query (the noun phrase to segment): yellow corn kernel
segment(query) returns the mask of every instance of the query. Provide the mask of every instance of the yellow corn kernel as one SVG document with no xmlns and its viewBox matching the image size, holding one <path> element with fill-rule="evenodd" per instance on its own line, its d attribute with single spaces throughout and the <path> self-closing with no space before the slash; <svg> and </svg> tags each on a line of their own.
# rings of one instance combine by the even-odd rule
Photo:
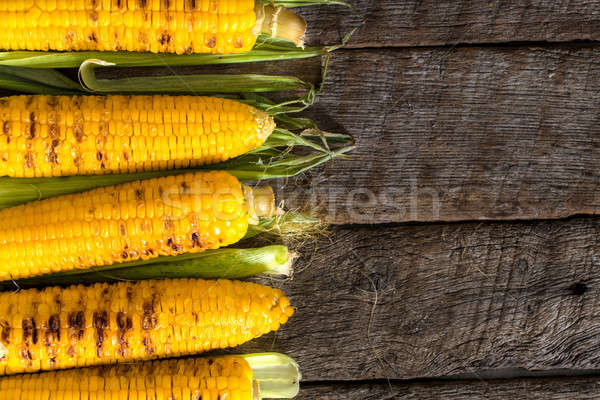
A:
<svg viewBox="0 0 600 400">
<path fill-rule="evenodd" d="M 197 0 L 144 1 L 110 0 L 90 2 L 86 1 L 58 1 L 38 0 L 30 1 L 0 0 L 0 19 L 5 21 L 5 27 L 0 32 L 0 45 L 7 50 L 117 50 L 183 53 L 213 53 L 229 54 L 249 51 L 254 45 L 261 27 L 257 26 L 257 18 L 254 0 L 235 0 L 211 1 L 208 7 L 204 6 L 205 1 Z M 207 39 L 198 40 L 199 36 Z M 263 22 L 259 18 L 258 25 Z"/>
<path fill-rule="evenodd" d="M 0 377 L 0 398 L 13 399 L 42 399 L 46 400 L 87 399 L 133 399 L 138 400 L 163 399 L 175 399 L 188 400 L 201 398 L 205 400 L 251 400 L 253 389 L 253 372 L 245 359 L 234 356 L 225 356 L 174 360 L 151 361 L 129 365 L 95 367 L 62 371 L 4 377 Z M 215 380 L 219 383 L 218 392 L 211 390 L 209 396 L 200 397 L 209 382 Z"/>
<path fill-rule="evenodd" d="M 210 281 L 191 279 L 174 279 L 106 284 L 97 284 L 87 287 L 80 285 L 66 288 L 52 287 L 42 290 L 32 289 L 0 294 L 0 375 L 106 364 L 121 363 L 197 353 L 241 344 L 273 330 L 273 322 L 293 313 L 289 301 L 281 291 L 254 283 L 224 280 Z M 208 364 L 196 369 L 211 376 L 202 380 L 211 387 L 222 389 L 224 384 L 220 377 L 220 365 Z M 244 362 L 235 360 L 236 372 L 241 380 L 245 373 L 238 366 Z M 242 309 L 243 303 L 252 303 L 253 307 Z M 1 381 L 0 386 L 8 381 Z"/>
<path fill-rule="evenodd" d="M 0 98 L 0 176 L 31 177 L 137 172 L 167 169 L 172 162 L 175 167 L 181 168 L 225 161 L 260 147 L 275 128 L 274 119 L 265 113 L 245 104 L 228 99 L 188 96 L 61 96 L 28 95 Z M 150 123 L 144 123 L 141 129 L 137 123 L 131 121 L 134 117 Z"/>
<path fill-rule="evenodd" d="M 233 244 L 245 236 L 250 218 L 254 215 L 255 201 L 250 200 L 247 187 L 243 187 L 235 177 L 223 170 L 175 175 L 94 189 L 87 192 L 61 196 L 0 210 L 0 280 L 15 279 L 41 274 L 47 271 L 61 271 L 98 266 L 159 256 L 199 252 Z"/>
</svg>

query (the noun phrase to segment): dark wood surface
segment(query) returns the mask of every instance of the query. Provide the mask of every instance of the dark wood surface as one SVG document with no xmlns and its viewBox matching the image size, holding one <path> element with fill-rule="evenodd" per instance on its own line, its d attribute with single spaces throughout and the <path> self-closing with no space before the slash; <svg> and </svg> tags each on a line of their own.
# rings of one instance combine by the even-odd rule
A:
<svg viewBox="0 0 600 400">
<path fill-rule="evenodd" d="M 575 214 L 596 214 L 600 209 L 600 195 L 597 190 L 600 179 L 600 112 L 600 46 L 574 45 L 525 46 L 358 50 L 347 50 L 334 53 L 324 91 L 310 112 L 324 129 L 346 131 L 356 137 L 357 145 L 353 160 L 335 161 L 310 177 L 290 182 L 281 194 L 293 207 L 318 207 L 327 213 L 330 222 L 338 224 L 501 219 L 560 218 Z"/>
<path fill-rule="evenodd" d="M 542 41 L 547 42 L 561 42 L 579 40 L 600 40 L 600 1 L 538 0 L 464 0 L 460 1 L 442 0 L 349 0 L 355 7 L 357 12 L 341 7 L 307 9 L 302 12 L 310 22 L 308 33 L 309 43 L 338 43 L 350 28 L 365 23 L 349 43 L 350 47 L 435 46 L 446 46 L 461 43 L 490 43 Z"/>
<path fill-rule="evenodd" d="M 569 378 L 562 378 L 547 379 L 483 380 L 448 382 L 444 381 L 423 382 L 406 384 L 394 382 L 386 382 L 355 384 L 334 384 L 304 385 L 298 400 L 326 400 L 349 399 L 372 400 L 413 400 L 417 399 L 430 400 L 504 400 L 508 399 L 521 400 L 585 400 L 597 398 L 600 387 L 600 381 L 599 377 Z"/>
<path fill-rule="evenodd" d="M 319 241 L 297 265 L 299 270 L 292 282 L 267 282 L 283 289 L 297 308 L 297 313 L 280 331 L 244 346 L 244 350 L 254 351 L 266 349 L 293 354 L 300 364 L 306 381 L 431 378 L 473 373 L 478 371 L 514 367 L 536 370 L 571 369 L 596 369 L 600 362 L 600 314 L 597 310 L 600 283 L 598 254 L 600 250 L 600 221 L 592 218 L 579 218 L 565 221 L 510 222 L 408 225 L 334 228 L 329 237 Z"/>
<path fill-rule="evenodd" d="M 310 23 L 309 43 L 335 43 L 354 26 L 365 21 L 345 50 L 334 52 L 323 93 L 308 113 L 325 129 L 353 134 L 358 145 L 351 160 L 338 160 L 300 177 L 281 182 L 277 194 L 291 208 L 319 210 L 334 225 L 331 235 L 304 249 L 294 281 L 271 283 L 285 290 L 299 310 L 284 329 L 243 347 L 250 352 L 267 349 L 289 353 L 299 361 L 305 377 L 300 399 L 583 399 L 599 397 L 597 377 L 563 377 L 586 373 L 600 375 L 599 245 L 600 119 L 599 3 L 595 1 L 355 1 L 361 18 L 342 8 L 316 8 L 305 12 Z M 285 66 L 286 73 L 306 73 L 314 68 L 313 60 Z M 543 370 L 546 379 L 522 377 Z M 478 378 L 471 381 L 438 380 L 467 376 Z"/>
</svg>

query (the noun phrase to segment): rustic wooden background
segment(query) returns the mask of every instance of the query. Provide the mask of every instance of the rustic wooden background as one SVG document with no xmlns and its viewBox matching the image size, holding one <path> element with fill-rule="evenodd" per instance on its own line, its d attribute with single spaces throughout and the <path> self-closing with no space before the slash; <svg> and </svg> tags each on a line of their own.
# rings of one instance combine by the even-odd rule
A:
<svg viewBox="0 0 600 400">
<path fill-rule="evenodd" d="M 299 178 L 279 183 L 278 195 L 291 207 L 319 209 L 333 225 L 330 235 L 306 246 L 293 281 L 271 283 L 285 290 L 299 310 L 281 331 L 244 346 L 245 351 L 281 351 L 298 359 L 304 375 L 300 399 L 586 399 L 600 396 L 600 238 L 600 85 L 600 0 L 451 1 L 447 0 L 353 0 L 360 17 L 341 7 L 318 7 L 302 11 L 309 21 L 308 44 L 335 44 L 353 27 L 365 22 L 346 47 L 334 53 L 323 92 L 308 113 L 325 129 L 353 134 L 358 145 L 352 160 L 338 160 Z M 260 71 L 294 74 L 315 82 L 320 77 L 320 61 L 315 59 L 244 67 Z"/>
<path fill-rule="evenodd" d="M 600 397 L 600 291 L 600 167 L 600 0 L 453 1 L 445 0 L 353 0 L 361 18 L 340 7 L 320 7 L 303 11 L 309 21 L 309 43 L 333 44 L 364 18 L 364 24 L 344 49 L 334 53 L 324 91 L 309 113 L 326 129 L 351 133 L 358 141 L 353 160 L 339 160 L 300 178 L 281 182 L 279 193 L 293 207 L 312 207 L 321 210 L 333 225 L 331 236 L 307 246 L 293 282 L 272 282 L 286 291 L 299 311 L 282 330 L 244 347 L 248 350 L 287 352 L 299 361 L 304 377 L 300 399 L 584 399 Z M 316 81 L 319 73 L 319 60 L 305 60 L 272 67 Z"/>
</svg>

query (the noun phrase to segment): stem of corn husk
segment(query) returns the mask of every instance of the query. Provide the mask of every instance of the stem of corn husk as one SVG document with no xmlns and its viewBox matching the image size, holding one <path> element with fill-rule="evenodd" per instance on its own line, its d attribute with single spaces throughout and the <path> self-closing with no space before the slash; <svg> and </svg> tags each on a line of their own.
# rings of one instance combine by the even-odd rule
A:
<svg viewBox="0 0 600 400">
<path fill-rule="evenodd" d="M 148 76 L 111 79 L 97 79 L 95 72 L 96 67 L 103 67 L 116 66 L 117 64 L 98 59 L 88 59 L 81 64 L 78 74 L 81 86 L 89 92 L 112 93 L 116 92 L 123 93 L 191 93 L 196 94 L 223 93 L 259 92 L 282 91 L 300 89 L 309 89 L 313 86 L 295 77 L 283 76 L 275 76 L 251 74 L 215 74 Z"/>
<path fill-rule="evenodd" d="M 270 245 L 264 247 L 247 249 L 227 248 L 206 251 L 199 253 L 174 256 L 166 256 L 145 260 L 140 260 L 83 270 L 74 270 L 13 281 L 7 281 L 0 283 L 0 290 L 46 286 L 81 284 L 100 282 L 131 281 L 150 279 L 179 278 L 226 279 L 241 279 L 260 274 L 288 277 L 293 275 L 293 262 L 296 256 L 284 245 Z"/>
<path fill-rule="evenodd" d="M 299 392 L 299 383 L 302 377 L 297 363 L 291 357 L 278 353 L 262 353 L 258 354 L 249 354 L 239 356 L 246 360 L 250 366 L 253 372 L 253 378 L 256 383 L 253 394 L 253 399 L 286 399 L 295 397 Z"/>
</svg>

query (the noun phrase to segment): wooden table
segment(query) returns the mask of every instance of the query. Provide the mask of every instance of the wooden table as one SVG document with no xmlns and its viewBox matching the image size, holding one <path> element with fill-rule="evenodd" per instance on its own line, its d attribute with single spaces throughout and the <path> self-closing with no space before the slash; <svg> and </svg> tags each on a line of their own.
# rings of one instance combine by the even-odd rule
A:
<svg viewBox="0 0 600 400">
<path fill-rule="evenodd" d="M 326 214 L 333 227 L 329 235 L 305 247 L 293 281 L 271 283 L 285 290 L 299 310 L 282 330 L 245 346 L 244 351 L 281 351 L 298 359 L 304 375 L 300 399 L 584 399 L 600 395 L 600 379 L 593 374 L 600 366 L 600 222 L 595 216 L 600 210 L 600 0 L 457 1 L 435 0 L 354 0 L 365 23 L 345 48 L 334 53 L 324 90 L 309 113 L 325 129 L 351 133 L 358 143 L 352 160 L 338 160 L 299 178 L 282 182 L 278 195 L 291 207 L 313 207 Z M 341 7 L 320 7 L 304 12 L 310 23 L 309 43 L 335 43 L 361 19 Z M 317 59 L 269 67 L 311 78 L 318 75 Z"/>
</svg>

